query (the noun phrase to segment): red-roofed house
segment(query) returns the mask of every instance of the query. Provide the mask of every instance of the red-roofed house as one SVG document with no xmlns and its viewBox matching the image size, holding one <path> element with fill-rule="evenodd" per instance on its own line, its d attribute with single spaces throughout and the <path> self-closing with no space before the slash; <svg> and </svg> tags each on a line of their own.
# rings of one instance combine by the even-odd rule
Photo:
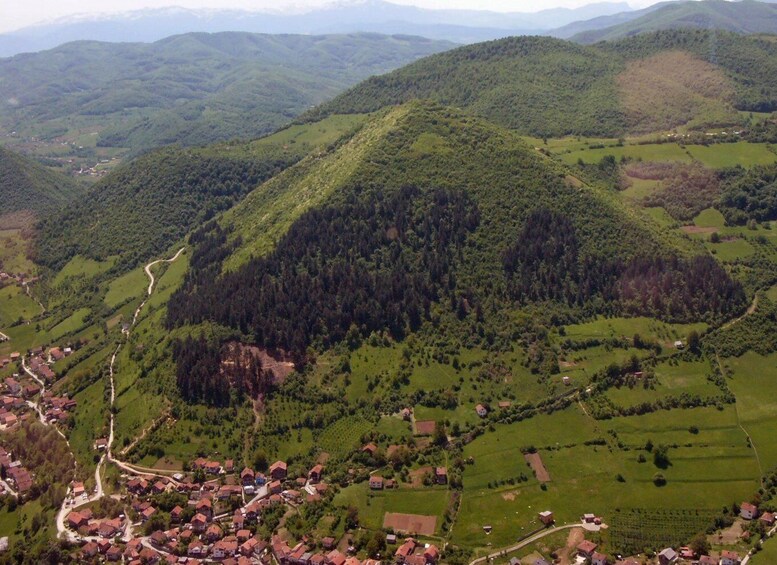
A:
<svg viewBox="0 0 777 565">
<path fill-rule="evenodd" d="M 287 475 L 287 464 L 283 461 L 277 461 L 271 465 L 269 469 L 270 476 L 275 480 L 284 480 Z"/>
<path fill-rule="evenodd" d="M 578 554 L 590 559 L 597 548 L 596 544 L 588 540 L 584 540 L 584 541 L 577 545 Z"/>
<path fill-rule="evenodd" d="M 754 505 L 747 502 L 743 502 L 740 507 L 740 516 L 747 520 L 751 520 L 757 518 L 758 514 L 758 508 Z"/>
</svg>

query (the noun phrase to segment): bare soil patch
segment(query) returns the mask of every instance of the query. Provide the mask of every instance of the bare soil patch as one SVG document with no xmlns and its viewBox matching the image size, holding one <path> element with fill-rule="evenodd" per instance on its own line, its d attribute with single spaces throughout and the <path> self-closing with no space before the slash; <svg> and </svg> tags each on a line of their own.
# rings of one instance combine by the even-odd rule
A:
<svg viewBox="0 0 777 565">
<path fill-rule="evenodd" d="M 713 233 L 718 231 L 718 228 L 714 227 L 703 227 L 692 225 L 686 225 L 688 226 L 683 226 L 679 229 L 688 234 L 708 234 Z"/>
<path fill-rule="evenodd" d="M 565 547 L 558 550 L 557 553 L 560 565 L 570 565 L 574 562 L 571 556 L 578 544 L 582 542 L 585 538 L 585 533 L 582 528 L 575 528 L 569 531 Z"/>
<path fill-rule="evenodd" d="M 525 459 L 531 466 L 537 479 L 541 482 L 550 482 L 551 478 L 549 473 L 545 466 L 539 453 L 528 453 L 524 455 Z"/>
<path fill-rule="evenodd" d="M 719 68 L 687 52 L 677 50 L 665 52 L 643 59 L 630 62 L 624 71 L 615 78 L 621 101 L 631 130 L 637 132 L 668 129 L 685 124 L 700 116 L 706 116 L 706 119 L 722 123 L 736 119 L 735 112 L 730 102 L 734 99 L 735 91 L 731 82 Z"/>
<path fill-rule="evenodd" d="M 384 519 L 383 528 L 392 528 L 397 531 L 409 534 L 417 534 L 431 536 L 435 533 L 437 516 L 429 516 L 412 514 L 396 513 L 386 513 Z"/>
<path fill-rule="evenodd" d="M 514 501 L 516 497 L 520 494 L 519 491 L 508 491 L 510 492 L 505 492 L 501 495 L 504 500 L 509 501 Z"/>
<path fill-rule="evenodd" d="M 437 423 L 433 420 L 416 420 L 415 425 L 416 435 L 432 435 L 434 432 Z"/>
<path fill-rule="evenodd" d="M 433 472 L 433 468 L 430 466 L 425 466 L 427 467 L 422 467 L 409 473 L 410 479 L 410 483 L 413 488 L 420 488 L 424 486 L 423 483 L 424 476 L 428 474 Z"/>
</svg>

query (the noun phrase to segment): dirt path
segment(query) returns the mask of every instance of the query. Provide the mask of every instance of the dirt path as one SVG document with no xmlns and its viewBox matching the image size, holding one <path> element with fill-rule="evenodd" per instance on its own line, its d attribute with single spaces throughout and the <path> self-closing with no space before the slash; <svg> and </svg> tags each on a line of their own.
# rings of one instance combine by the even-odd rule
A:
<svg viewBox="0 0 777 565">
<path fill-rule="evenodd" d="M 123 344 L 121 342 L 117 347 L 112 356 L 109 368 L 109 373 L 111 390 L 110 413 L 110 430 L 106 452 L 98 467 L 98 471 L 105 460 L 115 464 L 122 469 L 132 474 L 166 474 L 168 473 L 173 474 L 178 471 L 164 471 L 131 465 L 114 457 L 112 450 L 115 434 L 114 435 L 115 417 L 113 409 L 115 405 L 116 392 L 115 389 L 115 364 L 117 356 L 120 351 Z M 147 298 L 151 296 L 154 288 L 155 278 L 150 268 L 155 265 L 164 262 L 171 263 L 178 259 L 185 250 L 183 246 L 171 259 L 161 259 L 150 262 L 144 268 L 145 273 L 149 277 L 150 281 L 147 291 Z M 136 323 L 143 306 L 147 303 L 147 299 L 140 304 L 135 312 L 132 323 L 124 332 L 125 342 L 128 337 L 132 328 Z M 100 493 L 103 489 L 100 485 Z"/>
<path fill-rule="evenodd" d="M 493 559 L 499 558 L 504 555 L 518 550 L 556 532 L 574 528 L 579 528 L 581 524 L 568 524 L 570 525 L 557 526 L 543 530 L 536 534 L 531 536 L 512 546 L 504 548 L 498 551 L 472 561 L 469 565 L 477 565 L 481 563 L 485 563 Z"/>
<path fill-rule="evenodd" d="M 727 329 L 734 325 L 738 323 L 747 317 L 753 314 L 757 308 L 759 300 L 759 294 L 757 291 L 752 302 L 746 311 L 743 315 L 728 322 L 721 327 L 721 329 Z"/>
</svg>

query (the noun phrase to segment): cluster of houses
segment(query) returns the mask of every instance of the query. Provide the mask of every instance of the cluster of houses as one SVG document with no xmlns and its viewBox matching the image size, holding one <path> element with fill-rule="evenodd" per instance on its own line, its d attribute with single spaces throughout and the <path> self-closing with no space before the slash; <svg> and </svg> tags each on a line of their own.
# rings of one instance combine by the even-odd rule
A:
<svg viewBox="0 0 777 565">
<path fill-rule="evenodd" d="M 270 545 L 252 534 L 248 528 L 260 522 L 263 512 L 278 505 L 293 505 L 320 500 L 329 487 L 322 481 L 324 470 L 323 465 L 315 465 L 305 476 L 291 480 L 288 476 L 288 468 L 285 462 L 277 461 L 270 466 L 266 475 L 247 468 L 236 474 L 232 460 L 224 464 L 199 458 L 190 466 L 214 475 L 224 475 L 229 468 L 234 475 L 225 480 L 221 477 L 211 479 L 202 484 L 194 483 L 179 476 L 180 480 L 166 477 L 152 480 L 136 477 L 126 483 L 127 492 L 132 496 L 131 505 L 141 524 L 149 522 L 160 511 L 155 507 L 153 496 L 172 490 L 187 495 L 188 501 L 187 507 L 175 506 L 170 512 L 170 530 L 155 530 L 150 536 L 129 541 L 124 547 L 113 546 L 111 541 L 125 529 L 121 519 L 96 521 L 87 510 L 74 510 L 68 515 L 67 525 L 89 540 L 81 549 L 82 557 L 91 559 L 99 556 L 107 561 L 120 561 L 156 563 L 162 560 L 197 563 L 201 560 L 242 561 L 254 563 L 268 551 Z M 238 499 L 242 505 L 233 512 L 229 510 Z M 246 495 L 252 494 L 258 489 L 259 493 L 245 503 Z M 73 486 L 74 496 L 79 486 L 83 493 L 83 487 L 80 483 Z M 112 526 L 116 527 L 114 531 L 107 531 Z"/>
<path fill-rule="evenodd" d="M 335 548 L 335 541 L 332 537 L 321 540 L 324 551 L 319 553 L 302 541 L 292 548 L 286 542 L 277 536 L 272 536 L 271 553 L 277 563 L 281 565 L 381 565 L 381 561 L 369 559 L 363 561 L 353 556 L 348 556 Z M 436 546 L 429 544 L 420 544 L 414 539 L 409 537 L 394 551 L 393 563 L 397 565 L 435 565 L 440 557 L 440 552 Z M 387 536 L 387 544 L 394 545 L 398 543 L 394 534 Z"/>
<path fill-rule="evenodd" d="M 119 517 L 111 519 L 107 519 L 97 520 L 93 518 L 92 510 L 88 508 L 80 510 L 74 510 L 69 513 L 67 517 L 67 526 L 73 530 L 84 536 L 98 537 L 105 540 L 110 540 L 123 533 L 125 527 L 126 521 L 124 517 Z"/>
<path fill-rule="evenodd" d="M 17 393 L 16 395 L 8 394 L 0 396 L 0 428 L 5 429 L 9 429 L 14 427 L 21 421 L 25 420 L 29 415 L 27 411 L 27 405 L 21 395 Z M 22 387 L 17 381 L 11 377 L 5 379 L 6 390 L 10 391 L 9 380 L 14 389 Z"/>
<path fill-rule="evenodd" d="M 28 363 L 30 370 L 37 376 L 45 382 L 49 384 L 56 380 L 56 375 L 49 365 L 51 365 L 71 355 L 74 351 L 69 347 L 52 347 L 46 352 L 43 347 L 38 347 L 31 350 Z"/>
<path fill-rule="evenodd" d="M 38 280 L 37 277 L 27 278 L 27 275 L 23 273 L 18 273 L 14 274 L 0 271 L 0 288 L 7 285 L 11 284 L 15 284 L 22 285 L 32 283 Z"/>
<path fill-rule="evenodd" d="M 33 485 L 33 478 L 31 474 L 23 465 L 19 460 L 14 461 L 11 454 L 4 449 L 0 447 L 0 471 L 13 487 L 20 497 L 24 496 L 29 492 Z"/>
<path fill-rule="evenodd" d="M 71 412 L 76 408 L 77 402 L 67 396 L 55 396 L 49 391 L 45 391 L 41 398 L 41 404 L 46 409 L 44 415 L 45 419 L 51 423 L 60 422 L 66 420 Z"/>
</svg>

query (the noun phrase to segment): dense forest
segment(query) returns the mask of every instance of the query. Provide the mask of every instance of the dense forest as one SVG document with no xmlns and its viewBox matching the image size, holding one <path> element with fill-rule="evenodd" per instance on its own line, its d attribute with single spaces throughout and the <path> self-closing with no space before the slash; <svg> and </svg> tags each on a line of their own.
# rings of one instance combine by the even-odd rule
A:
<svg viewBox="0 0 777 565">
<path fill-rule="evenodd" d="M 367 77 L 392 70 L 418 58 L 450 48 L 454 44 L 417 37 L 364 34 L 316 36 L 306 35 L 269 35 L 245 33 L 192 33 L 170 37 L 150 44 L 134 43 L 72 42 L 48 51 L 25 54 L 0 60 L 0 96 L 2 100 L 14 99 L 19 103 L 0 105 L 0 124 L 25 136 L 33 135 L 50 139 L 64 134 L 77 123 L 89 128 L 100 123 L 98 145 L 130 148 L 135 152 L 173 143 L 189 146 L 240 138 L 253 139 L 285 125 L 289 119 Z"/>
<path fill-rule="evenodd" d="M 729 177 L 717 205 L 730 225 L 742 225 L 751 220 L 761 222 L 777 219 L 777 165 L 754 167 L 746 171 L 741 169 Z"/>
<path fill-rule="evenodd" d="M 42 165 L 29 158 L 0 147 L 0 216 L 10 213 L 24 210 L 31 211 L 37 214 L 43 214 L 51 212 L 74 200 L 83 193 L 83 189 L 71 178 L 49 170 Z"/>
<path fill-rule="evenodd" d="M 744 291 L 714 259 L 708 256 L 698 256 L 688 260 L 672 257 L 636 256 L 627 262 L 581 255 L 575 229 L 567 218 L 546 209 L 540 209 L 529 216 L 515 244 L 505 252 L 504 264 L 511 296 L 523 303 L 552 300 L 579 307 L 594 299 L 606 313 L 641 315 L 676 321 L 690 321 L 700 319 L 719 322 L 741 310 L 745 301 Z"/>
<path fill-rule="evenodd" d="M 172 147 L 152 152 L 125 165 L 93 186 L 86 197 L 41 222 L 36 261 L 53 269 L 59 269 L 76 254 L 100 260 L 113 255 L 122 255 L 124 268 L 128 268 L 169 247 L 171 243 L 183 238 L 189 230 L 230 207 L 261 182 L 302 157 L 297 151 L 283 151 L 271 146 L 255 154 L 229 150 L 229 145 L 198 150 L 188 150 Z"/>
<path fill-rule="evenodd" d="M 594 136 L 619 136 L 629 131 L 627 100 L 635 96 L 662 102 L 650 110 L 663 115 L 643 117 L 642 123 L 667 123 L 664 114 L 669 112 L 671 126 L 681 125 L 710 111 L 709 104 L 683 112 L 683 99 L 674 97 L 655 81 L 633 86 L 639 93 L 617 83 L 629 62 L 661 53 L 684 52 L 719 69 L 735 91 L 734 100 L 722 94 L 707 100 L 722 112 L 731 102 L 736 109 L 761 112 L 777 110 L 777 43 L 729 33 L 704 30 L 672 30 L 631 37 L 615 43 L 585 46 L 544 37 L 515 37 L 468 46 L 429 57 L 386 75 L 373 77 L 308 113 L 303 119 L 316 119 L 332 113 L 366 112 L 418 98 L 430 98 L 445 104 L 466 108 L 491 121 L 529 135 L 554 137 L 572 134 Z M 740 119 L 728 112 L 727 119 Z"/>
<path fill-rule="evenodd" d="M 429 315 L 430 304 L 455 290 L 456 280 L 451 274 L 452 263 L 467 234 L 478 225 L 478 208 L 461 192 L 405 187 L 397 191 L 356 189 L 345 204 L 311 210 L 296 222 L 269 257 L 254 259 L 239 270 L 215 280 L 208 276 L 209 269 L 192 269 L 182 290 L 172 297 L 168 309 L 168 327 L 211 320 L 253 335 L 257 343 L 270 348 L 281 348 L 291 352 L 303 363 L 306 349 L 315 341 L 325 348 L 341 341 L 352 327 L 363 336 L 386 329 L 397 339 L 418 328 Z"/>
<path fill-rule="evenodd" d="M 226 406 L 234 401 L 238 401 L 246 394 L 253 398 L 270 391 L 273 384 L 272 373 L 263 369 L 260 359 L 252 355 L 242 355 L 226 345 L 206 339 L 203 333 L 196 339 L 189 337 L 173 341 L 172 351 L 176 366 L 176 381 L 182 398 L 188 402 L 201 403 L 217 406 Z"/>
</svg>

